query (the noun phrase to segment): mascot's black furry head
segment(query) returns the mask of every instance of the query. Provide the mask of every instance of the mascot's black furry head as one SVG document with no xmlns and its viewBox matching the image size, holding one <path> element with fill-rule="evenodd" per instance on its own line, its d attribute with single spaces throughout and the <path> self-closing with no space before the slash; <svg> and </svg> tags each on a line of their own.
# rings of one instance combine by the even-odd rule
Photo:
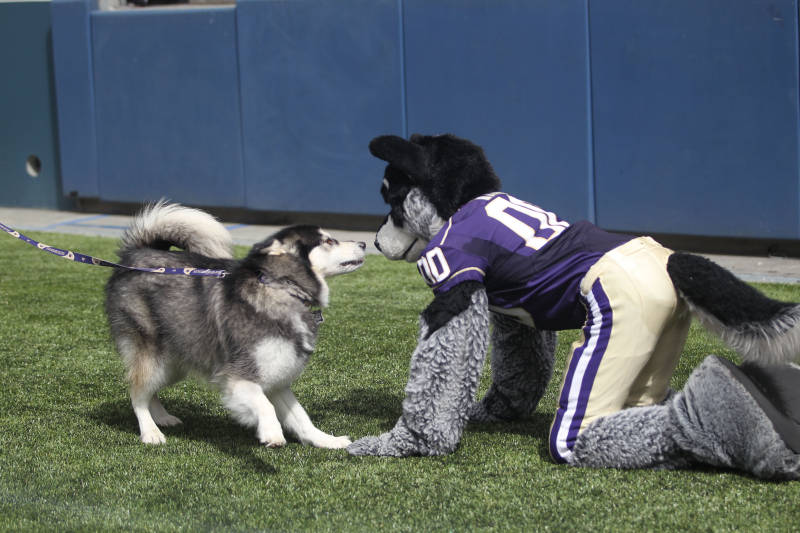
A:
<svg viewBox="0 0 800 533">
<path fill-rule="evenodd" d="M 404 259 L 412 262 L 416 261 L 427 243 L 462 205 L 483 194 L 500 190 L 501 184 L 480 146 L 450 134 L 431 136 L 413 134 L 409 141 L 397 136 L 387 135 L 374 138 L 369 145 L 370 153 L 387 162 L 381 193 L 385 201 L 390 207 L 390 212 L 377 234 L 375 244 L 389 260 Z"/>
</svg>

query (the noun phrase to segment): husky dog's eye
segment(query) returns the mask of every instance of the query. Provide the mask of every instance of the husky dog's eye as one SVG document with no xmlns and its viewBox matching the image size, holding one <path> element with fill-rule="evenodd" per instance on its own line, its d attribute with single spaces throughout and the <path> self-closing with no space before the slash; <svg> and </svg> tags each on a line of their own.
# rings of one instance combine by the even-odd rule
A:
<svg viewBox="0 0 800 533">
<path fill-rule="evenodd" d="M 329 237 L 324 242 L 324 244 L 331 246 L 332 246 L 338 242 L 334 239 Z"/>
</svg>

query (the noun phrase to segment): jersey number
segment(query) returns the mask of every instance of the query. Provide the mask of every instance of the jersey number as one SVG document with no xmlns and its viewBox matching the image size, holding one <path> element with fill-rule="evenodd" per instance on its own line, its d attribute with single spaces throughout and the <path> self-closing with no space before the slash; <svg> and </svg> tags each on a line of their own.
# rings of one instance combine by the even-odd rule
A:
<svg viewBox="0 0 800 533">
<path fill-rule="evenodd" d="M 561 233 L 570 225 L 566 222 L 559 221 L 555 214 L 523 201 L 512 198 L 508 200 L 502 197 L 496 197 L 489 202 L 485 208 L 487 215 L 501 223 L 524 240 L 525 246 L 537 250 L 544 246 L 548 241 Z M 533 227 L 524 221 L 517 218 L 518 214 L 522 214 L 533 219 L 538 222 L 538 227 Z"/>
<path fill-rule="evenodd" d="M 514 233 L 523 239 L 526 247 L 538 250 L 551 239 L 557 236 L 569 226 L 567 222 L 559 221 L 554 213 L 549 212 L 529 203 L 513 198 L 496 197 L 486 204 L 485 209 L 488 216 L 498 221 Z M 432 286 L 445 281 L 451 273 L 451 269 L 441 249 L 437 246 L 418 259 L 417 266 L 420 273 L 425 279 Z M 533 227 L 525 221 L 518 218 L 520 214 L 534 220 L 538 227 Z"/>
<path fill-rule="evenodd" d="M 417 261 L 417 266 L 419 271 L 429 285 L 435 285 L 445 280 L 450 275 L 451 269 L 445 258 L 441 249 L 437 246 L 429 251 Z"/>
</svg>

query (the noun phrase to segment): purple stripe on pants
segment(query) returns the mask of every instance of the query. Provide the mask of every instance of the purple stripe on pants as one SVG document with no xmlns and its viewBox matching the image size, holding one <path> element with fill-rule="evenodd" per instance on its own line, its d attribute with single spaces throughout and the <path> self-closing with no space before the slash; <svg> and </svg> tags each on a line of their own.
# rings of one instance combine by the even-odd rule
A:
<svg viewBox="0 0 800 533">
<path fill-rule="evenodd" d="M 611 333 L 613 316 L 610 303 L 599 279 L 593 283 L 590 293 L 583 298 L 587 311 L 587 320 L 583 330 L 585 341 L 573 354 L 559 399 L 559 405 L 550 434 L 550 452 L 555 461 L 561 463 L 567 462 L 576 439 L 588 405 L 589 398 L 599 366 L 607 348 Z"/>
</svg>

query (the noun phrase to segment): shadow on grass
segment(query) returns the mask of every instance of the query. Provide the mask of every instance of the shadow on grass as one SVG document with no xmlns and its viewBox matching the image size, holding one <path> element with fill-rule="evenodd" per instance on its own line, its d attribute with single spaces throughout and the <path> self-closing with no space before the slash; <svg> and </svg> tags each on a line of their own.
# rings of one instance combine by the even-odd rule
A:
<svg viewBox="0 0 800 533">
<path fill-rule="evenodd" d="M 380 419 L 380 426 L 387 425 L 391 428 L 396 420 L 402 414 L 402 397 L 397 394 L 380 390 L 359 388 L 350 390 L 346 397 L 329 403 L 325 406 L 317 404 L 314 409 L 321 411 L 327 410 L 349 416 L 374 419 Z"/>
<path fill-rule="evenodd" d="M 537 412 L 529 417 L 521 420 L 509 422 L 485 423 L 472 423 L 467 426 L 467 431 L 476 433 L 491 434 L 512 434 L 535 438 L 539 444 L 537 450 L 541 458 L 551 460 L 548 444 L 548 437 L 552 420 L 552 416 L 544 413 Z"/>
<path fill-rule="evenodd" d="M 278 470 L 272 465 L 267 463 L 253 452 L 259 449 L 253 428 L 245 428 L 226 416 L 221 416 L 202 413 L 203 409 L 189 402 L 178 400 L 170 400 L 166 406 L 168 411 L 182 420 L 183 424 L 167 428 L 161 428 L 168 439 L 179 436 L 183 438 L 212 445 L 221 452 L 242 462 L 253 471 L 266 474 L 277 474 Z M 139 430 L 137 420 L 128 402 L 120 400 L 103 404 L 94 409 L 89 416 L 90 419 L 122 432 L 135 435 L 138 440 Z"/>
</svg>

